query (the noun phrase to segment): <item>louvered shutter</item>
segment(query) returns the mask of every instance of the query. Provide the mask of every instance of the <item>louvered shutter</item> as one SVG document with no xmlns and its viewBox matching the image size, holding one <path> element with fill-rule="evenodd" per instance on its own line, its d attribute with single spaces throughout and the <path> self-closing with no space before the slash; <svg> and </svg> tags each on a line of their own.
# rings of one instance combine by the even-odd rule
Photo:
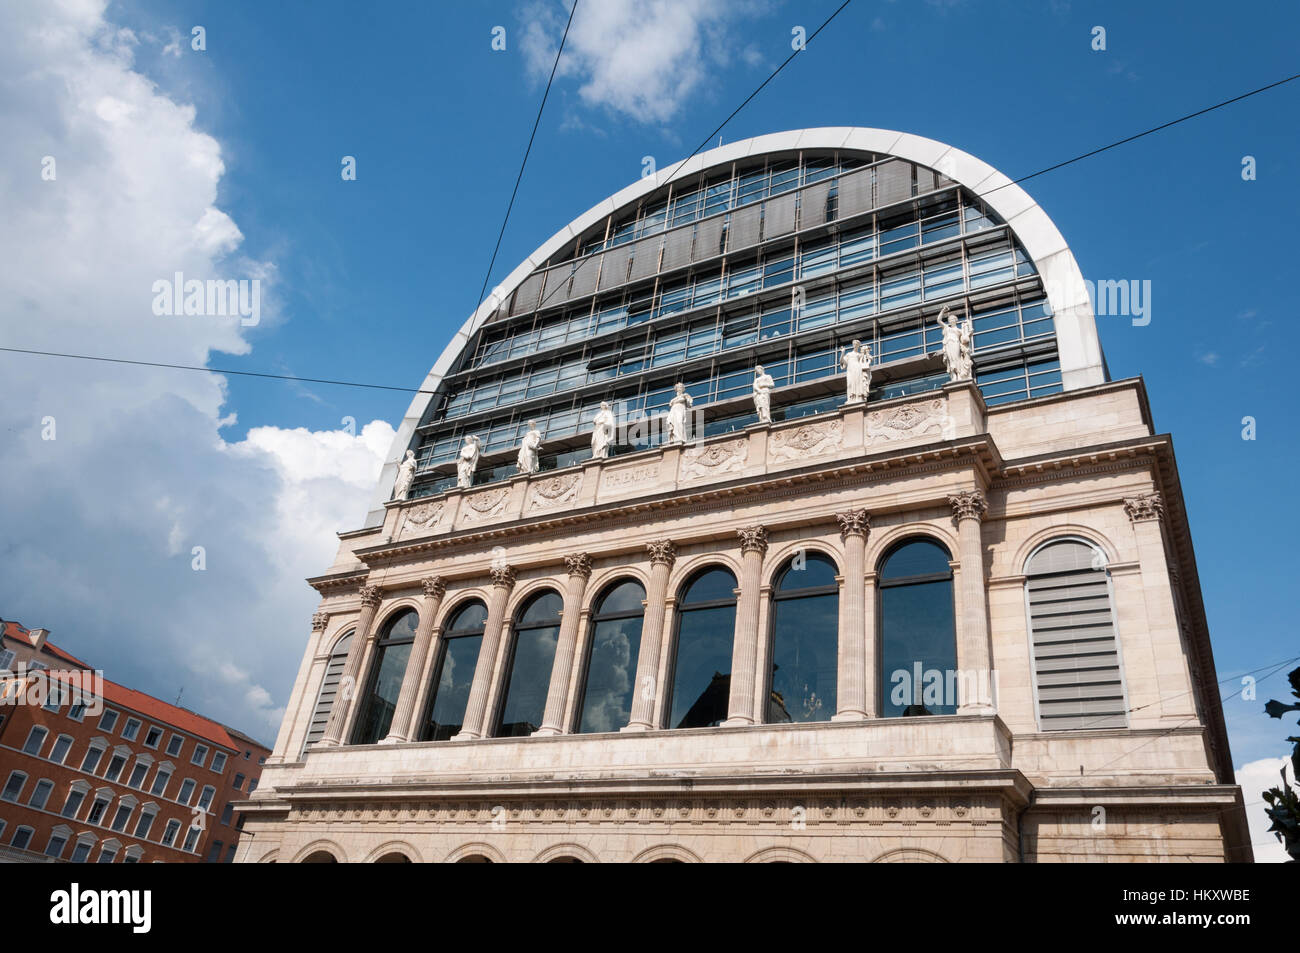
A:
<svg viewBox="0 0 1300 953">
<path fill-rule="evenodd" d="M 659 268 L 659 252 L 663 242 L 662 234 L 639 240 L 633 247 L 630 280 L 635 281 L 655 274 Z"/>
<path fill-rule="evenodd" d="M 872 206 L 872 185 L 873 169 L 868 167 L 840 177 L 838 190 L 839 202 L 839 218 L 845 218 L 869 210 Z"/>
<path fill-rule="evenodd" d="M 662 258 L 661 270 L 666 271 L 682 267 L 689 263 L 694 231 L 694 225 L 687 225 L 669 232 L 667 236 Z"/>
<path fill-rule="evenodd" d="M 733 213 L 729 231 L 728 251 L 733 252 L 750 247 L 758 243 L 762 209 L 760 204 L 756 203 L 747 206 Z"/>
<path fill-rule="evenodd" d="M 304 746 L 304 752 L 323 737 L 338 690 L 353 635 L 349 634 L 337 642 L 326 667 L 316 705 L 313 712 Z"/>
<path fill-rule="evenodd" d="M 794 228 L 795 204 L 797 193 L 789 192 L 765 202 L 764 225 L 764 239 L 768 240 L 791 232 Z"/>
<path fill-rule="evenodd" d="M 887 161 L 877 166 L 877 188 L 876 207 L 896 203 L 912 196 L 912 167 L 910 163 L 897 159 Z"/>
<path fill-rule="evenodd" d="M 510 312 L 511 316 L 530 312 L 536 309 L 545 274 L 544 272 L 534 272 L 523 281 L 516 291 Z"/>
<path fill-rule="evenodd" d="M 1106 570 L 1095 564 L 1096 550 L 1080 541 L 1065 540 L 1050 544 L 1035 554 L 1028 568 L 1027 588 L 1041 729 L 1050 730 L 1127 727 L 1126 706 Z"/>
<path fill-rule="evenodd" d="M 720 215 L 700 222 L 697 226 L 697 232 L 692 257 L 693 261 L 714 257 L 720 253 L 719 249 L 723 224 L 723 216 Z"/>
<path fill-rule="evenodd" d="M 827 199 L 831 186 L 831 181 L 821 181 L 801 191 L 801 197 L 799 221 L 800 231 L 826 222 L 826 211 Z"/>
<path fill-rule="evenodd" d="M 606 253 L 598 288 L 602 291 L 625 283 L 627 279 L 627 268 L 632 249 L 630 245 L 622 245 L 615 248 Z"/>
</svg>

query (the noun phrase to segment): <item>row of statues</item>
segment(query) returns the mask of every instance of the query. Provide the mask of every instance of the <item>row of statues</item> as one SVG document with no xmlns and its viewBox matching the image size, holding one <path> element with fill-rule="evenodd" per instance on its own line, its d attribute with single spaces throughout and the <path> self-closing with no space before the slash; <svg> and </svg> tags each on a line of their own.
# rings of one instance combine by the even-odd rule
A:
<svg viewBox="0 0 1300 953">
<path fill-rule="evenodd" d="M 973 371 L 973 326 L 969 311 L 961 319 L 945 306 L 936 318 L 943 332 L 941 354 L 951 382 L 971 380 Z M 840 353 L 838 367 L 845 372 L 847 404 L 865 403 L 869 395 L 874 357 L 869 344 L 855 340 Z M 694 401 L 682 382 L 677 382 L 666 416 L 666 444 L 685 443 L 690 436 L 689 417 Z M 616 419 L 609 402 L 603 400 L 593 422 L 591 441 L 591 459 L 607 459 L 614 443 Z M 530 420 L 517 454 L 516 465 L 518 474 L 533 474 L 540 470 L 539 452 L 543 437 L 535 421 Z M 457 457 L 457 488 L 471 487 L 483 446 L 481 438 L 467 434 Z M 771 393 L 775 388 L 775 379 L 757 364 L 752 387 L 754 408 L 760 423 L 771 423 Z M 414 479 L 416 464 L 414 452 L 407 449 L 394 486 L 394 500 L 407 500 Z"/>
</svg>

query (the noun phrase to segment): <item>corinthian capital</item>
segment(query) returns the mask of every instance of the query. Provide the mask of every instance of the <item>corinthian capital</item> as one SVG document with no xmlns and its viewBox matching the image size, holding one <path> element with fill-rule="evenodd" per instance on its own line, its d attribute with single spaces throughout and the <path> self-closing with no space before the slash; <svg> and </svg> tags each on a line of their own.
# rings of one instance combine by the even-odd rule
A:
<svg viewBox="0 0 1300 953">
<path fill-rule="evenodd" d="M 489 571 L 494 586 L 506 589 L 510 589 L 514 585 L 516 578 L 516 570 L 512 567 L 507 565 L 493 566 Z"/>
<path fill-rule="evenodd" d="M 671 567 L 676 557 L 675 547 L 671 540 L 664 539 L 651 542 L 646 545 L 652 565 L 665 565 Z"/>
<path fill-rule="evenodd" d="M 373 609 L 378 608 L 381 601 L 382 595 L 380 587 L 371 585 L 362 585 L 359 590 L 360 600 L 363 606 Z"/>
<path fill-rule="evenodd" d="M 567 555 L 564 558 L 567 571 L 570 576 L 579 576 L 585 578 L 589 578 L 592 572 L 591 560 L 588 553 L 583 552 Z"/>
<path fill-rule="evenodd" d="M 762 525 L 753 527 L 741 529 L 737 531 L 741 541 L 741 553 L 757 552 L 761 555 L 765 553 L 768 547 L 768 538 L 766 529 Z"/>
<path fill-rule="evenodd" d="M 864 508 L 835 514 L 839 526 L 842 539 L 846 539 L 850 536 L 860 536 L 865 539 L 868 535 L 870 527 L 870 516 Z"/>
<path fill-rule="evenodd" d="M 1125 498 L 1123 503 L 1125 511 L 1132 523 L 1137 522 L 1162 519 L 1164 514 L 1162 497 L 1160 493 L 1155 492 L 1138 497 Z"/>
<path fill-rule="evenodd" d="M 978 519 L 982 518 L 987 509 L 987 505 L 981 490 L 963 491 L 949 496 L 948 501 L 953 511 L 953 518 L 958 521 L 969 518 Z"/>
<path fill-rule="evenodd" d="M 427 577 L 422 580 L 423 594 L 428 597 L 440 599 L 444 596 L 446 589 L 446 583 L 442 576 L 434 576 Z"/>
<path fill-rule="evenodd" d="M 313 613 L 312 622 L 312 631 L 318 632 L 324 630 L 327 625 L 329 617 L 329 613 L 321 611 Z"/>
</svg>

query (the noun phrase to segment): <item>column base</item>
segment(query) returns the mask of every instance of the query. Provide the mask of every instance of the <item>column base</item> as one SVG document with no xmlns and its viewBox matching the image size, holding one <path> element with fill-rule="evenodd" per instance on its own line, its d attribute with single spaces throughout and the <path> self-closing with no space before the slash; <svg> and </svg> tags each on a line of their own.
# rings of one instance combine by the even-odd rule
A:
<svg viewBox="0 0 1300 953">
<path fill-rule="evenodd" d="M 390 734 L 379 741 L 378 744 L 383 745 L 391 745 L 405 743 L 406 739 L 400 735 Z"/>
<path fill-rule="evenodd" d="M 544 725 L 531 734 L 531 737 L 544 736 L 551 736 L 563 734 L 560 728 Z"/>
<path fill-rule="evenodd" d="M 849 710 L 848 711 L 840 712 L 831 717 L 830 722 L 842 722 L 866 720 L 870 717 L 865 711 Z"/>
<path fill-rule="evenodd" d="M 462 731 L 453 736 L 448 740 L 453 741 L 460 741 L 479 740 L 480 736 L 478 733 Z"/>
<path fill-rule="evenodd" d="M 749 726 L 756 723 L 752 718 L 742 716 L 740 717 L 728 718 L 721 723 L 720 727 L 728 727 Z"/>
<path fill-rule="evenodd" d="M 313 748 L 327 748 L 340 747 L 342 742 L 332 739 L 323 738 L 316 742 Z"/>
<path fill-rule="evenodd" d="M 635 732 L 642 732 L 652 730 L 652 726 L 647 723 L 632 723 L 620 729 L 620 733 Z"/>
<path fill-rule="evenodd" d="M 997 710 L 992 704 L 985 702 L 973 702 L 960 705 L 958 709 L 958 714 L 995 714 Z"/>
</svg>

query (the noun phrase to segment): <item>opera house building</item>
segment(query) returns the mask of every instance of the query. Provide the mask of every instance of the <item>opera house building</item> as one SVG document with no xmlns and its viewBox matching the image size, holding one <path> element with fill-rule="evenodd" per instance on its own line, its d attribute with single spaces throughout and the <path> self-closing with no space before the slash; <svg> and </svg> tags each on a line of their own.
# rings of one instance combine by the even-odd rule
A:
<svg viewBox="0 0 1300 953">
<path fill-rule="evenodd" d="M 238 859 L 245 862 L 907 862 L 1250 861 L 1241 791 L 1236 788 L 1189 525 L 1170 436 L 1157 429 L 1141 377 L 1112 379 L 1101 351 L 1089 291 L 1064 237 L 1025 191 L 979 159 L 931 139 L 871 128 L 816 128 L 733 142 L 642 178 L 566 224 L 512 272 L 444 347 L 403 419 L 364 526 L 343 530 L 335 563 L 309 581 L 321 597 L 275 749 L 250 800 Z"/>
</svg>

